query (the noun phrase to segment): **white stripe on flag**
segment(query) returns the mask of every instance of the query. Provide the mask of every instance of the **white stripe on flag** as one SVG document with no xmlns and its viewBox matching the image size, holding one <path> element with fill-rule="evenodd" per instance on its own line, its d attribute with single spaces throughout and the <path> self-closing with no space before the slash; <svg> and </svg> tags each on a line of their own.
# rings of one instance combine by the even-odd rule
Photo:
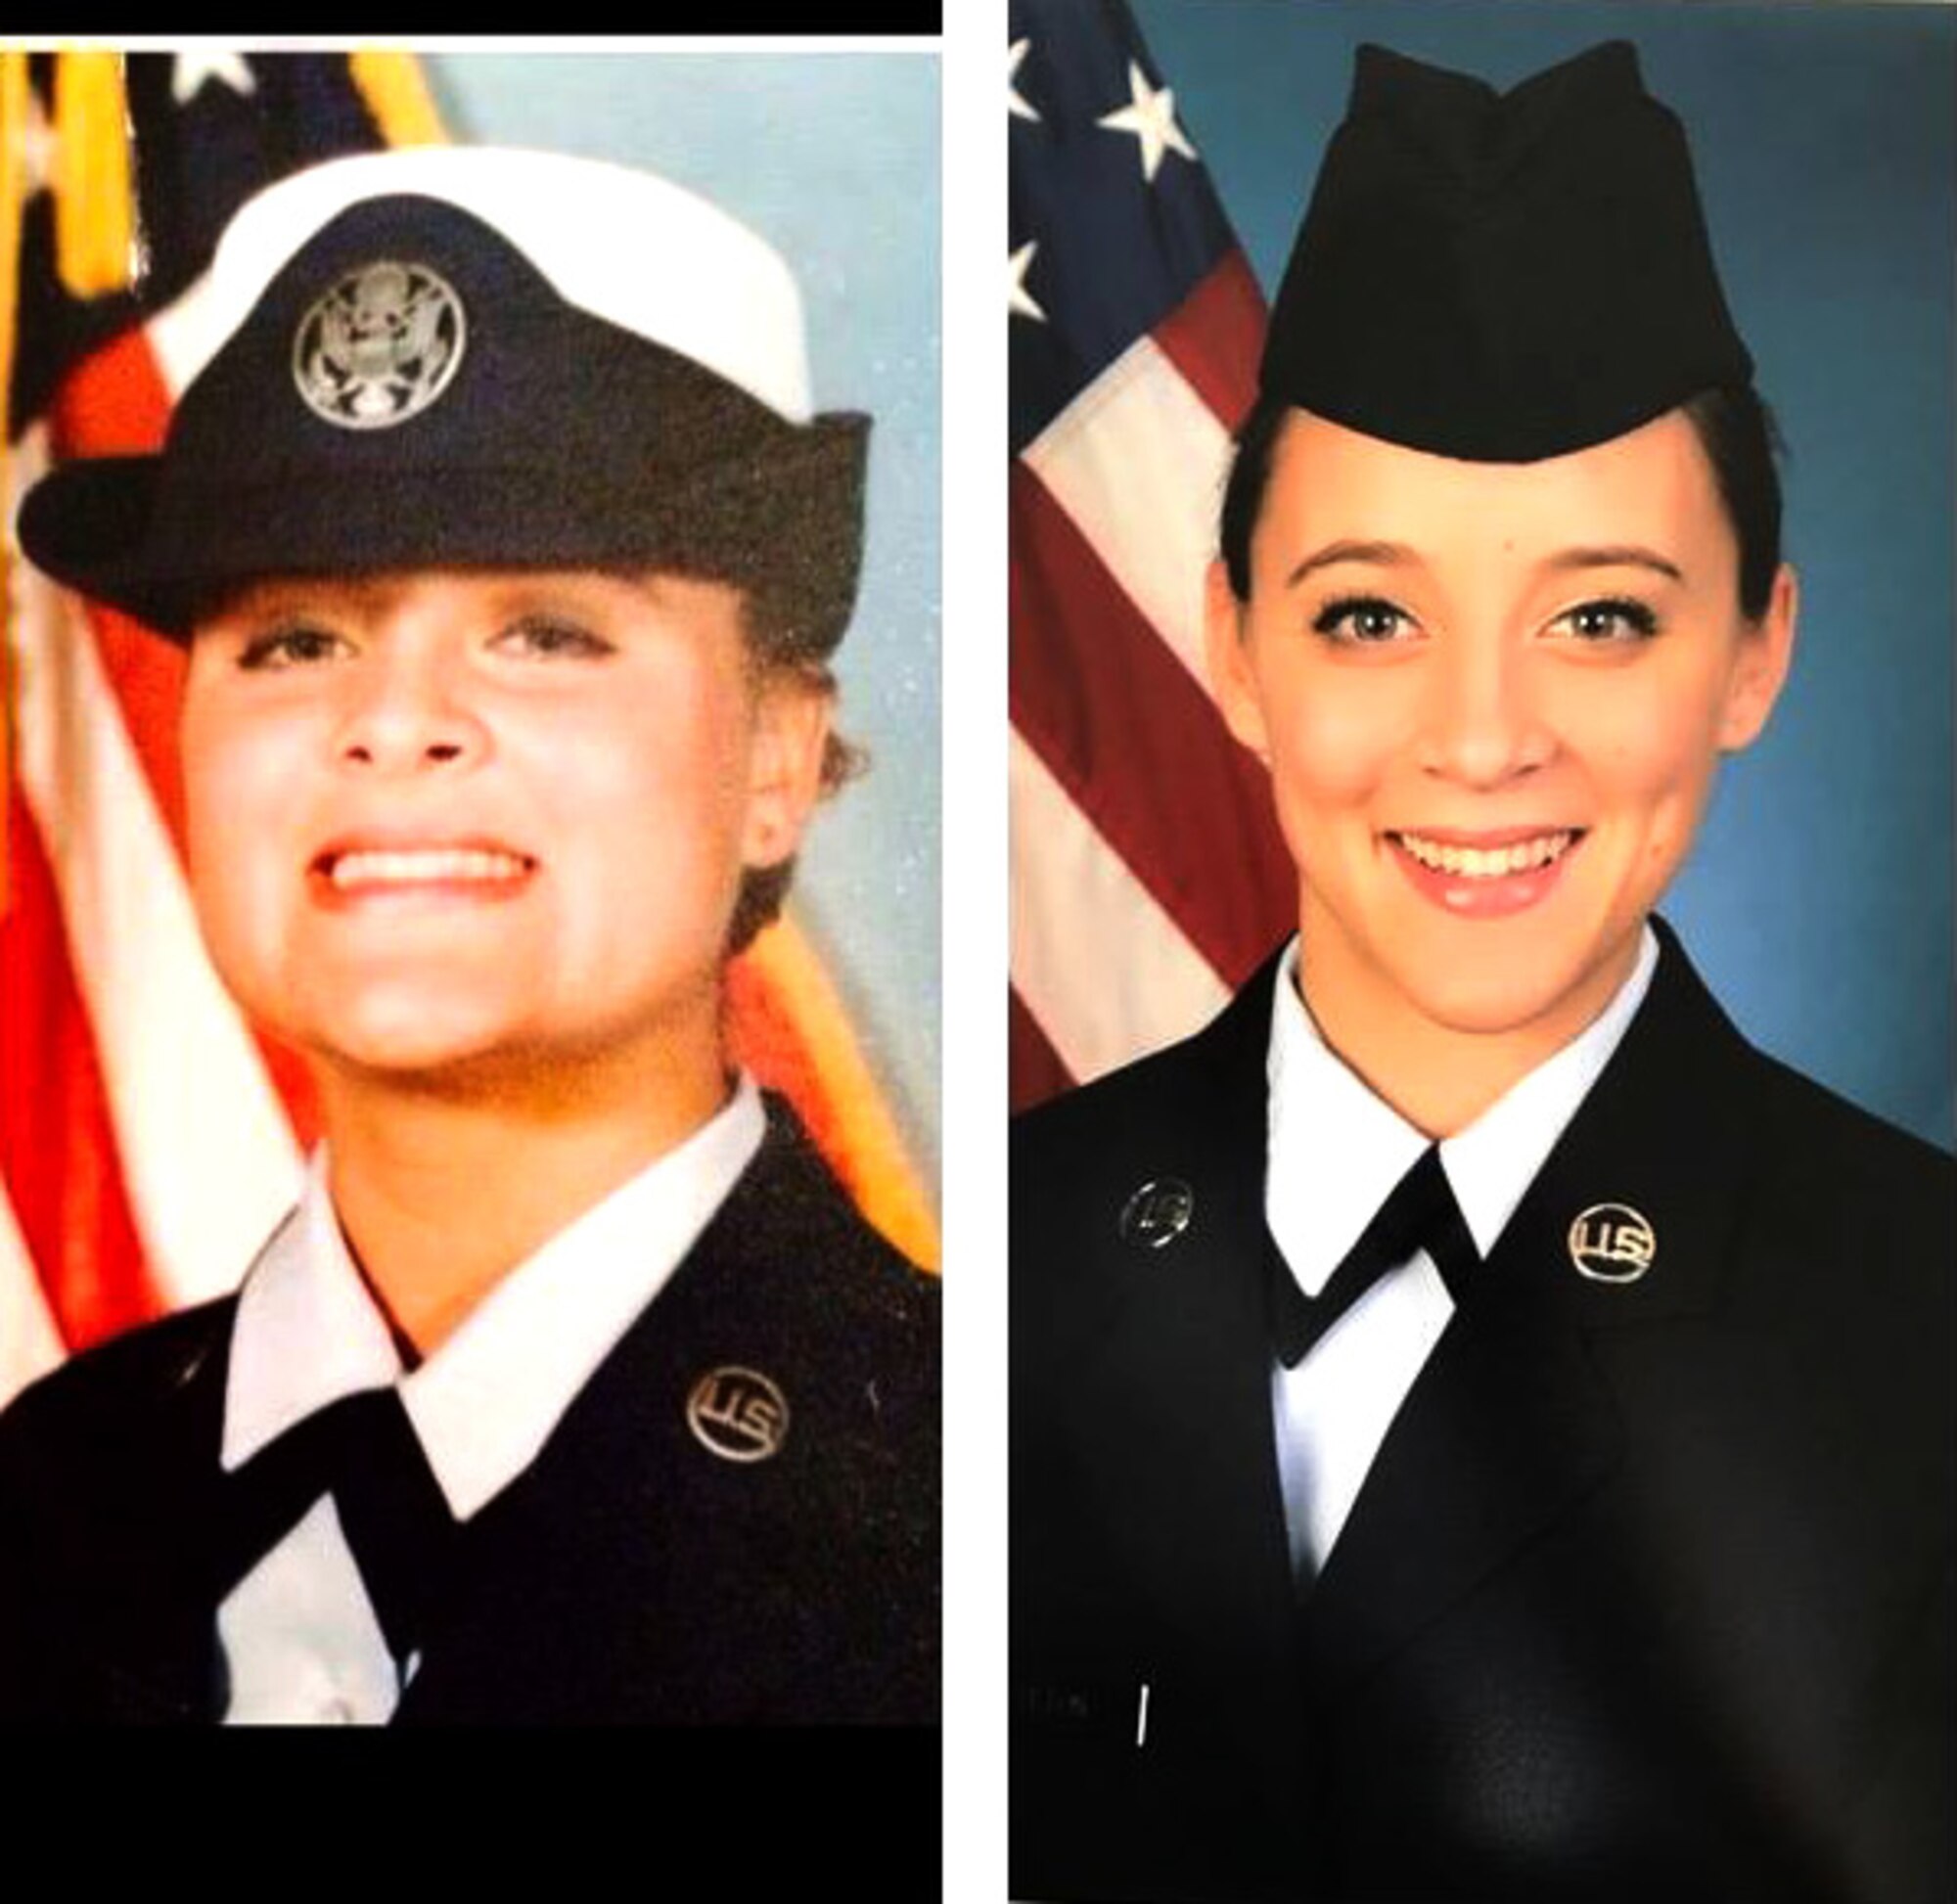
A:
<svg viewBox="0 0 1957 1904">
<path fill-rule="evenodd" d="M 2 1182 L 0 1182 L 0 1408 L 22 1388 L 64 1359 L 64 1348 Z"/>
<path fill-rule="evenodd" d="M 54 872 L 78 984 L 92 1022 L 124 1179 L 153 1274 L 171 1305 L 197 1300 L 233 1286 L 300 1188 L 300 1164 L 289 1123 L 250 1035 L 208 965 L 170 839 L 130 742 L 83 612 L 23 562 L 15 565 L 15 629 L 21 645 L 20 776 Z"/>
<path fill-rule="evenodd" d="M 1024 452 L 1024 459 L 1093 546 L 1111 573 L 1207 693 L 1203 648 L 1204 576 L 1216 548 L 1216 519 L 1229 454 L 1229 435 L 1212 411 L 1150 338 L 1141 338 L 1071 402 Z"/>
<path fill-rule="evenodd" d="M 1031 747 L 1016 731 L 1012 736 L 1009 772 L 1012 821 L 1011 971 L 1014 985 L 1070 1072 L 1081 1083 L 1197 1029 L 1228 1002 L 1228 988 L 1052 776 Z"/>
</svg>

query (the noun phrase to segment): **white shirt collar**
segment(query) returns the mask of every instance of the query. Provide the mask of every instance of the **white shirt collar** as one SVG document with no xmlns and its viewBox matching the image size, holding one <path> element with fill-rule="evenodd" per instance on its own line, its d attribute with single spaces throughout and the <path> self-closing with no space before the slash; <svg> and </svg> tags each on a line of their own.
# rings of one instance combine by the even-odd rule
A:
<svg viewBox="0 0 1957 1904">
<path fill-rule="evenodd" d="M 324 1149 L 313 1156 L 300 1202 L 262 1251 L 242 1291 L 232 1338 L 221 1450 L 221 1466 L 233 1471 L 288 1428 L 343 1394 L 395 1383 L 451 1508 L 459 1519 L 471 1517 L 530 1464 L 571 1401 L 685 1256 L 760 1146 L 766 1119 L 753 1081 L 744 1074 L 729 1104 L 686 1140 L 576 1218 L 499 1282 L 432 1356 L 405 1375 L 387 1325 L 349 1255 L 328 1194 Z"/>
<path fill-rule="evenodd" d="M 1269 1103 L 1265 1202 L 1267 1225 L 1305 1294 L 1315 1296 L 1398 1181 L 1430 1141 L 1374 1093 L 1326 1044 L 1299 998 L 1297 982 L 1297 941 L 1294 937 L 1278 969 L 1267 1065 Z M 1633 971 L 1601 1014 L 1575 1038 L 1531 1070 L 1469 1126 L 1440 1144 L 1442 1164 L 1479 1248 L 1486 1256 L 1568 1123 L 1610 1060 L 1647 992 L 1659 956 L 1658 940 L 1646 925 Z"/>
</svg>

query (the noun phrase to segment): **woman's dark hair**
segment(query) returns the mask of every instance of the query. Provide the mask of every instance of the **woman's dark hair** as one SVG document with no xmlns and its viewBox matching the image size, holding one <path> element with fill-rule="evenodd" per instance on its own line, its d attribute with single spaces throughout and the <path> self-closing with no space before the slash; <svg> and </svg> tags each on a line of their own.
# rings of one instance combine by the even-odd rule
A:
<svg viewBox="0 0 1957 1904">
<path fill-rule="evenodd" d="M 1750 385 L 1717 386 L 1702 392 L 1682 406 L 1708 458 L 1722 501 L 1736 532 L 1739 554 L 1739 597 L 1747 619 L 1757 622 L 1766 612 L 1781 558 L 1782 496 L 1777 460 L 1785 449 L 1770 410 Z"/>
<path fill-rule="evenodd" d="M 1251 593 L 1251 547 L 1268 482 L 1276 438 L 1293 406 L 1281 398 L 1261 393 L 1238 430 L 1220 510 L 1219 550 L 1233 594 L 1241 604 L 1249 601 Z"/>
<path fill-rule="evenodd" d="M 1780 562 L 1782 500 L 1777 462 L 1783 446 L 1769 408 L 1751 385 L 1721 385 L 1703 391 L 1682 405 L 1708 458 L 1722 501 L 1735 531 L 1739 553 L 1738 592 L 1743 614 L 1755 622 L 1765 613 Z M 1220 552 L 1234 596 L 1248 602 L 1251 590 L 1251 544 L 1268 481 L 1274 445 L 1291 406 L 1281 399 L 1260 395 L 1239 431 L 1219 516 Z"/>
</svg>

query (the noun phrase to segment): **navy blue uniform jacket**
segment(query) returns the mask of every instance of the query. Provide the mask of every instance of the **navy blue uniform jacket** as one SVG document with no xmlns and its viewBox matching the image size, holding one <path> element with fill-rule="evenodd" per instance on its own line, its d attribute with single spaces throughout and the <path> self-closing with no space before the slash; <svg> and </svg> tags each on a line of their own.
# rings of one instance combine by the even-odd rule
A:
<svg viewBox="0 0 1957 1904">
<path fill-rule="evenodd" d="M 1202 1035 L 1021 1119 L 1012 1157 L 1012 1855 L 1014 1897 L 1948 1900 L 1953 1874 L 1953 1271 L 1957 1271 L 1957 1177 L 1947 1156 L 1869 1117 L 1747 1046 L 1664 930 L 1654 985 L 1611 1064 L 1556 1147 L 1415 1384 L 1315 1585 L 1301 1597 L 1291 1580 L 1274 1449 L 1262 1189 L 1272 963 Z M 1657 1242 L 1647 1273 L 1614 1286 L 1575 1273 L 1571 1221 L 1606 1201 L 1642 1212 Z M 1138 1185 L 1176 1178 L 1194 1197 L 1188 1228 L 1160 1247 L 1124 1239 L 1119 1215 Z"/>
<path fill-rule="evenodd" d="M 464 1526 L 450 1588 L 395 1722 L 608 1720 L 651 1722 L 936 1721 L 938 1701 L 938 1339 L 936 1288 L 867 1229 L 782 1106 L 771 1100 L 764 1145 L 683 1263 L 572 1403 L 533 1465 Z M 207 1576 L 218 1492 L 217 1455 L 233 1302 L 181 1314 L 78 1357 L 23 1394 L 0 1420 L 0 1718 L 135 1722 L 206 1721 L 222 1714 L 225 1688 Z M 728 1365 L 765 1373 L 787 1397 L 789 1431 L 774 1457 L 742 1464 L 709 1453 L 687 1425 L 687 1397 L 700 1377 Z"/>
</svg>

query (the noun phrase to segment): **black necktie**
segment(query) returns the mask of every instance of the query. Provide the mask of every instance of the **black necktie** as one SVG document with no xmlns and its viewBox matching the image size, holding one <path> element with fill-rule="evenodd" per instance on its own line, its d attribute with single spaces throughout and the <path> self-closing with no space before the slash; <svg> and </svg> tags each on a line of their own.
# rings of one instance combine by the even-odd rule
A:
<svg viewBox="0 0 1957 1904">
<path fill-rule="evenodd" d="M 1395 1187 L 1315 1298 L 1306 1297 L 1279 1252 L 1273 1247 L 1271 1285 L 1273 1337 L 1280 1361 L 1291 1369 L 1383 1273 L 1426 1248 L 1458 1307 L 1480 1259 L 1444 1172 L 1437 1145 L 1431 1145 Z"/>
<path fill-rule="evenodd" d="M 396 1390 L 391 1387 L 344 1395 L 281 1433 L 224 1481 L 219 1601 L 296 1525 L 321 1495 L 332 1493 L 344 1535 L 394 1659 L 404 1662 L 426 1637 L 431 1611 L 442 1591 L 458 1528 Z"/>
</svg>

